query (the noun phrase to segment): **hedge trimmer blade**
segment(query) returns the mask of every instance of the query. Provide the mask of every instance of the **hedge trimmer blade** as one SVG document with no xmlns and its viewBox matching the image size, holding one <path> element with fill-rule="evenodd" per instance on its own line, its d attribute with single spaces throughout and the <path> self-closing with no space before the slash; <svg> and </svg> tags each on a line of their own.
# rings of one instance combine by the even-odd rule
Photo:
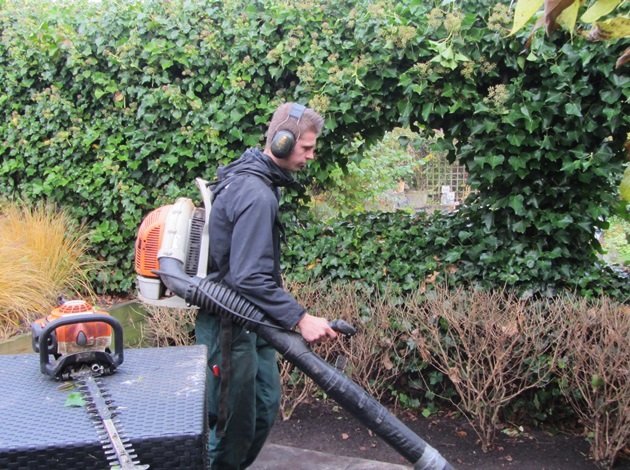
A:
<svg viewBox="0 0 630 470">
<path fill-rule="evenodd" d="M 119 420 L 117 418 L 116 408 L 110 396 L 103 388 L 102 382 L 98 381 L 90 372 L 76 377 L 76 382 L 86 403 L 88 413 L 94 424 L 107 458 L 112 469 L 129 470 L 143 470 L 148 469 L 150 465 L 141 465 L 130 441 L 121 433 Z"/>
</svg>

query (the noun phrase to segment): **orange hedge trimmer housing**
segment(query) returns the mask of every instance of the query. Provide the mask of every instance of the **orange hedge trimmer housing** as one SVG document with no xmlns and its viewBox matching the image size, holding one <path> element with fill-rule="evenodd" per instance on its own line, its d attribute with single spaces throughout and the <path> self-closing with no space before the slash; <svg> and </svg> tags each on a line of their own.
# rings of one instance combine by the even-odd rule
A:
<svg viewBox="0 0 630 470">
<path fill-rule="evenodd" d="M 56 357 L 90 351 L 105 351 L 110 349 L 112 344 L 112 329 L 109 324 L 102 322 L 80 322 L 58 327 L 50 336 L 48 347 L 48 352 Z M 31 324 L 33 349 L 38 351 L 38 342 L 42 331 L 49 324 L 62 318 L 66 319 L 86 315 L 109 315 L 106 311 L 94 307 L 90 304 L 82 300 L 71 300 L 63 302 L 48 315 L 35 321 Z"/>
</svg>

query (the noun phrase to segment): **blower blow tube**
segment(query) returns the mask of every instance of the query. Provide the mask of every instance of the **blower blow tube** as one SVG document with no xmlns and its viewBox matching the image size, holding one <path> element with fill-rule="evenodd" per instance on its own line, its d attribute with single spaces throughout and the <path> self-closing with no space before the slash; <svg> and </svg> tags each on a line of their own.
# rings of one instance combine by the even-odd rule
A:
<svg viewBox="0 0 630 470">
<path fill-rule="evenodd" d="M 300 369 L 338 403 L 414 465 L 414 470 L 452 470 L 453 468 L 440 454 L 393 415 L 380 403 L 344 374 L 314 353 L 303 338 L 298 333 L 284 329 L 270 322 L 259 308 L 246 299 L 227 287 L 198 277 L 186 274 L 181 261 L 176 258 L 162 256 L 159 260 L 160 269 L 156 271 L 167 288 L 184 299 L 187 303 L 197 306 L 214 314 L 228 316 L 236 323 L 258 334 L 268 342 L 290 362 Z"/>
</svg>

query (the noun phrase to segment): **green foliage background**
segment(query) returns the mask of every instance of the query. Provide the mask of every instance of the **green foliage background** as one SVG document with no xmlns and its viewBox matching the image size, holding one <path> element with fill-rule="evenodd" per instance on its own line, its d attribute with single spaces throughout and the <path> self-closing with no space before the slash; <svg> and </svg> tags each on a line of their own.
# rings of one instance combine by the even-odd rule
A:
<svg viewBox="0 0 630 470">
<path fill-rule="evenodd" d="M 285 262 L 292 276 L 359 277 L 367 283 L 402 279 L 406 290 L 432 272 L 449 273 L 457 279 L 494 285 L 512 285 L 534 293 L 567 286 L 591 295 L 605 290 L 622 296 L 621 285 L 597 265 L 595 230 L 604 226 L 624 164 L 623 144 L 628 130 L 630 81 L 626 70 L 614 71 L 614 64 L 625 43 L 593 44 L 558 33 L 547 41 L 535 36 L 531 50 L 523 51 L 524 37 L 504 38 L 510 22 L 506 7 L 494 9 L 495 0 L 472 0 L 434 10 L 438 3 L 417 0 L 347 1 L 146 1 L 114 2 L 16 0 L 0 3 L 0 84 L 0 194 L 32 200 L 49 199 L 69 207 L 76 218 L 90 223 L 96 255 L 109 263 L 96 280 L 100 291 L 127 291 L 132 285 L 133 240 L 142 215 L 180 195 L 195 195 L 193 180 L 195 176 L 213 177 L 217 165 L 229 162 L 246 147 L 259 144 L 270 114 L 278 104 L 289 99 L 307 103 L 326 115 L 326 126 L 315 163 L 306 176 L 325 186 L 334 160 L 346 158 L 357 135 L 371 143 L 398 124 L 444 130 L 443 146 L 468 166 L 475 195 L 457 214 L 431 218 L 388 215 L 379 233 L 370 216 L 327 229 L 314 222 L 289 223 L 291 246 Z M 333 242 L 308 245 L 310 235 L 327 232 Z M 381 259 L 378 247 L 396 240 L 397 248 Z M 333 265 L 330 256 L 343 252 L 344 240 L 354 248 Z M 404 257 L 413 252 L 425 261 L 413 264 Z M 361 259 L 361 270 L 355 271 L 354 259 Z"/>
</svg>

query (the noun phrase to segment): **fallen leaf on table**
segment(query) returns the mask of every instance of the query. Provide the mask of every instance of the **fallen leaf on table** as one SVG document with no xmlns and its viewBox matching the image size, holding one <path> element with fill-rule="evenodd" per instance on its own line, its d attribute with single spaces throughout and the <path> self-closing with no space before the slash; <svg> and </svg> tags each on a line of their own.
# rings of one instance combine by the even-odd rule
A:
<svg viewBox="0 0 630 470">
<path fill-rule="evenodd" d="M 64 406 L 69 407 L 81 407 L 85 405 L 85 402 L 80 392 L 73 392 L 69 394 L 65 402 Z"/>
</svg>

